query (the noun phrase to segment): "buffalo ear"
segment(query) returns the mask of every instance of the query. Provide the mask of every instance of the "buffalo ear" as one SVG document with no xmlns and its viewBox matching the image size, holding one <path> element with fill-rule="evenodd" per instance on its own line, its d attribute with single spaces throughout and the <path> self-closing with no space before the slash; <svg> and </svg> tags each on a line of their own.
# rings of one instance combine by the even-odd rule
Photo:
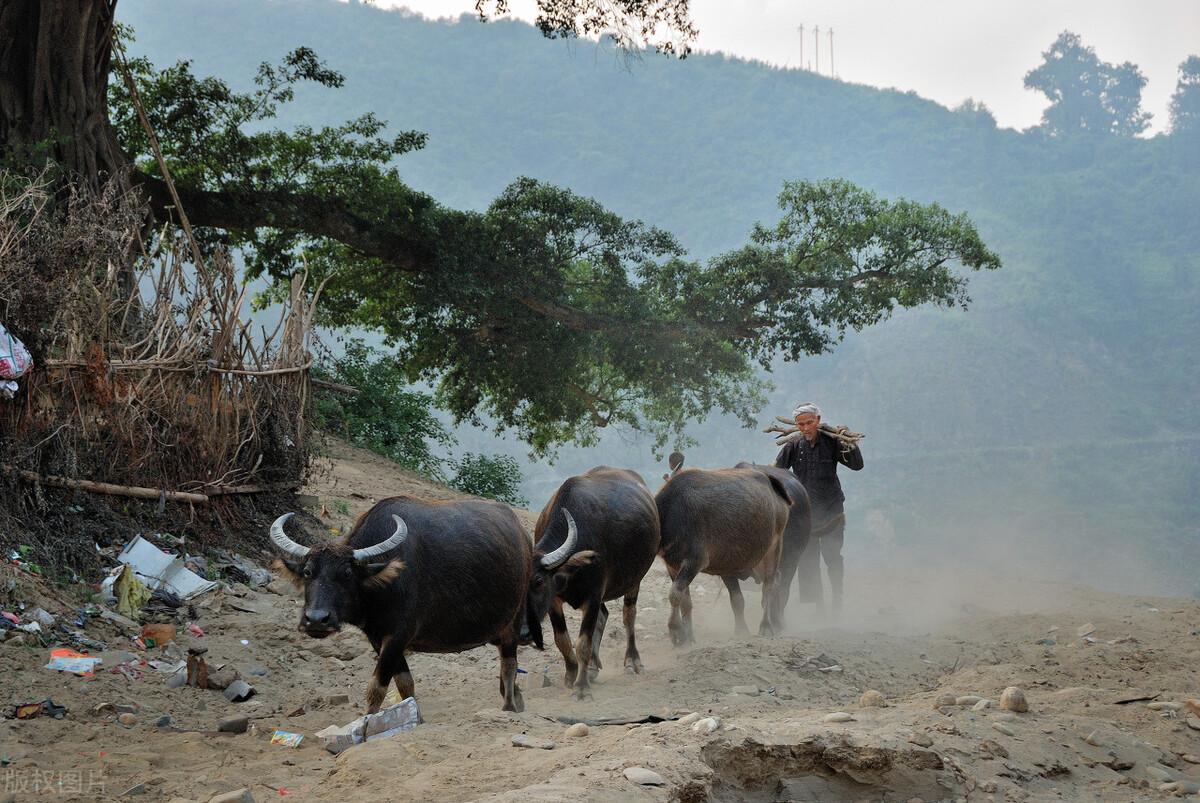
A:
<svg viewBox="0 0 1200 803">
<path fill-rule="evenodd" d="M 365 568 L 369 574 L 363 581 L 362 585 L 366 588 L 376 590 L 381 590 L 387 587 L 405 568 L 404 562 L 398 559 L 394 559 L 385 563 L 377 563 L 367 564 Z"/>
<path fill-rule="evenodd" d="M 560 567 L 554 573 L 552 582 L 555 596 L 560 595 L 570 581 L 575 572 L 595 562 L 599 558 L 594 550 L 584 550 L 575 553 Z"/>
<path fill-rule="evenodd" d="M 543 633 L 541 620 L 533 606 L 526 602 L 526 627 L 533 644 L 539 651 L 544 650 Z"/>
<path fill-rule="evenodd" d="M 279 574 L 285 579 L 298 588 L 302 588 L 303 584 L 301 573 L 301 563 L 277 557 L 269 567 Z"/>
</svg>

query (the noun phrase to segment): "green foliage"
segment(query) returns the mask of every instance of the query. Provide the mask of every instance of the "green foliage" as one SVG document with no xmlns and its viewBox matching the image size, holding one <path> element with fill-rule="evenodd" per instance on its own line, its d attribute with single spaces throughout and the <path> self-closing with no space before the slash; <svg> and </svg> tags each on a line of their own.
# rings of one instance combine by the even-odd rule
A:
<svg viewBox="0 0 1200 803">
<path fill-rule="evenodd" d="M 1093 48 L 1085 46 L 1077 34 L 1065 30 L 1043 55 L 1044 63 L 1025 75 L 1024 87 L 1042 92 L 1052 103 L 1043 113 L 1042 128 L 1053 137 L 1084 133 L 1130 137 L 1142 132 L 1147 128 L 1151 115 L 1140 110 L 1141 92 L 1147 81 L 1137 66 L 1129 62 L 1117 65 L 1100 61 Z"/>
<path fill-rule="evenodd" d="M 360 340 L 350 340 L 342 358 L 316 372 L 317 378 L 351 386 L 359 392 L 352 394 L 318 388 L 314 402 L 317 427 L 385 456 L 403 466 L 437 480 L 444 480 L 442 459 L 434 452 L 436 447 L 446 448 L 454 443 L 453 437 L 434 415 L 433 400 L 429 395 L 409 390 L 407 381 L 393 358 L 370 349 Z"/>
<path fill-rule="evenodd" d="M 499 501 L 514 506 L 525 507 L 529 502 L 519 494 L 522 480 L 521 472 L 515 459 L 506 455 L 479 455 L 467 453 L 458 464 L 456 474 L 450 485 L 464 492 Z"/>
<path fill-rule="evenodd" d="M 1200 134 L 1200 56 L 1192 55 L 1179 65 L 1179 77 L 1176 89 L 1171 98 L 1170 106 L 1171 134 L 1185 134 L 1196 135 Z"/>
</svg>

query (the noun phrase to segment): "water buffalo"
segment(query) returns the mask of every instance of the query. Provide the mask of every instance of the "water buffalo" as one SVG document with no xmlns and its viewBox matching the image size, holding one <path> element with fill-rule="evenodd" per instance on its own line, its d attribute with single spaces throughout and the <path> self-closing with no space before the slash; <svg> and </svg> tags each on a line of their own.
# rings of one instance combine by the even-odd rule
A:
<svg viewBox="0 0 1200 803">
<path fill-rule="evenodd" d="M 636 606 L 641 580 L 655 559 L 661 538 L 656 504 L 642 478 L 634 471 L 600 466 L 566 480 L 541 512 L 533 534 L 538 549 L 551 550 L 561 547 L 568 539 L 570 518 L 558 512 L 571 510 L 577 524 L 577 556 L 595 553 L 585 566 L 581 557 L 574 557 L 554 573 L 552 580 L 533 590 L 541 597 L 530 604 L 534 610 L 548 610 L 556 642 L 566 663 L 565 685 L 575 687 L 575 698 L 590 696 L 590 667 L 602 668 L 599 651 L 609 611 L 603 603 L 623 596 L 623 623 L 628 637 L 624 662 L 627 672 L 641 673 L 642 665 L 635 641 Z M 563 601 L 584 612 L 578 638 L 573 649 L 562 610 Z"/>
<path fill-rule="evenodd" d="M 405 658 L 405 652 L 460 652 L 488 643 L 499 646 L 501 665 L 500 686 L 504 710 L 521 711 L 524 707 L 520 689 L 516 686 L 517 648 L 535 563 L 532 545 L 512 510 L 499 502 L 479 500 L 455 501 L 424 501 L 402 496 L 382 500 L 360 517 L 346 539 L 306 548 L 292 540 L 283 530 L 292 513 L 281 516 L 271 525 L 270 538 L 283 557 L 278 566 L 305 590 L 299 631 L 321 639 L 350 624 L 364 631 L 378 657 L 367 695 L 368 714 L 378 710 L 392 679 L 402 697 L 413 696 L 414 683 Z M 537 559 L 544 571 L 551 571 L 568 560 L 572 544 Z"/>
<path fill-rule="evenodd" d="M 671 613 L 668 626 L 673 643 L 678 647 L 694 642 L 689 585 L 699 572 L 730 578 L 756 577 L 763 583 L 763 615 L 758 632 L 769 636 L 780 628 L 774 594 L 779 567 L 782 537 L 793 500 L 782 478 L 755 468 L 734 468 L 714 470 L 682 469 L 682 458 L 656 496 L 662 534 L 659 553 L 663 557 L 673 582 L 670 593 Z M 739 588 L 736 597 L 729 586 L 737 631 L 745 632 L 744 603 Z"/>
<path fill-rule="evenodd" d="M 790 471 L 772 466 L 742 462 L 737 464 L 736 468 L 752 468 L 777 478 L 787 491 L 792 500 L 786 527 L 783 534 L 780 565 L 774 600 L 777 621 L 781 626 L 790 591 L 790 586 L 801 557 L 810 539 L 812 528 L 812 507 L 806 489 L 796 476 Z M 724 577 L 735 611 L 744 605 L 737 577 Z M 735 595 L 739 600 L 733 602 Z"/>
</svg>

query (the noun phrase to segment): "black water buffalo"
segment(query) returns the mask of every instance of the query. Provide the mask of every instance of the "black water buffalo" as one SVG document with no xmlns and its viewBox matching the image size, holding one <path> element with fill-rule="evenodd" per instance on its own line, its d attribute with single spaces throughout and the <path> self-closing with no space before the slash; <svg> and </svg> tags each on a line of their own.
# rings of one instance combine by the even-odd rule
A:
<svg viewBox="0 0 1200 803">
<path fill-rule="evenodd" d="M 801 556 L 810 540 L 812 527 L 812 507 L 806 489 L 796 476 L 790 471 L 767 465 L 742 462 L 737 464 L 735 468 L 752 468 L 777 478 L 787 491 L 792 500 L 786 527 L 783 534 L 779 573 L 773 602 L 777 606 L 776 617 L 781 626 L 790 591 L 790 585 L 795 573 Z M 744 607 L 738 577 L 723 577 L 731 596 L 731 602 L 735 608 Z M 738 601 L 732 602 L 736 594 Z"/>
<path fill-rule="evenodd" d="M 756 577 L 763 583 L 763 616 L 758 632 L 767 636 L 781 629 L 774 598 L 782 540 L 793 500 L 782 478 L 755 468 L 734 468 L 714 470 L 682 469 L 682 458 L 656 497 L 662 536 L 659 550 L 673 581 L 670 597 L 672 609 L 668 625 L 672 641 L 678 647 L 694 642 L 689 585 L 699 572 L 730 578 Z M 745 631 L 744 606 L 739 587 L 736 598 L 730 585 L 735 624 L 739 632 Z"/>
<path fill-rule="evenodd" d="M 541 512 L 533 534 L 539 550 L 559 549 L 568 539 L 570 518 L 558 512 L 570 510 L 577 525 L 577 555 L 556 571 L 550 581 L 533 590 L 540 597 L 530 605 L 538 611 L 548 609 L 556 642 L 566 663 L 565 683 L 570 688 L 574 683 L 576 699 L 590 696 L 589 665 L 601 669 L 599 650 L 609 612 L 604 602 L 623 596 L 623 621 L 628 639 L 624 661 L 626 671 L 641 673 L 642 665 L 635 641 L 636 606 L 641 580 L 655 559 L 661 536 L 655 502 L 641 477 L 634 471 L 600 466 L 565 481 Z M 573 648 L 568 635 L 562 607 L 564 601 L 583 613 L 579 636 Z M 583 565 L 587 553 L 595 555 Z"/>
<path fill-rule="evenodd" d="M 271 527 L 270 539 L 284 556 L 281 567 L 304 591 L 305 601 L 298 629 L 310 636 L 322 639 L 349 624 L 362 629 L 377 654 L 377 662 L 367 694 L 368 714 L 378 710 L 392 679 L 402 697 L 413 696 L 414 687 L 405 652 L 460 652 L 488 643 L 498 645 L 502 664 L 500 685 L 505 710 L 523 711 L 524 705 L 516 680 L 518 639 L 536 561 L 532 546 L 511 508 L 497 502 L 478 500 L 444 502 L 395 497 L 382 500 L 360 517 L 345 540 L 305 548 L 285 535 L 284 526 L 292 514 L 282 515 Z M 548 572 L 568 559 L 571 548 L 540 557 Z"/>
</svg>

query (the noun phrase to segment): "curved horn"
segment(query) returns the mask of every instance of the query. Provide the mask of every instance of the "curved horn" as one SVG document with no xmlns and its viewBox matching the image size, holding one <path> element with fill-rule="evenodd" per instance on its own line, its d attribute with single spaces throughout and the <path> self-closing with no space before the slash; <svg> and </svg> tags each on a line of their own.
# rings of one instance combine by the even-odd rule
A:
<svg viewBox="0 0 1200 803">
<path fill-rule="evenodd" d="M 578 538 L 578 531 L 574 520 L 570 513 L 564 508 L 563 513 L 566 519 L 568 530 L 566 538 L 563 544 L 552 552 L 541 557 L 540 562 L 541 566 L 546 569 L 555 569 L 566 561 L 574 553 Z"/>
<path fill-rule="evenodd" d="M 304 558 L 309 553 L 310 548 L 299 544 L 285 534 L 284 525 L 294 514 L 289 512 L 276 519 L 270 527 L 270 538 L 273 544 L 283 553 L 298 559 Z"/>
<path fill-rule="evenodd" d="M 386 540 L 373 546 L 353 550 L 353 559 L 360 562 L 377 557 L 393 550 L 406 540 L 408 533 L 407 526 L 400 516 L 393 514 L 392 518 L 396 521 L 396 531 Z"/>
</svg>

